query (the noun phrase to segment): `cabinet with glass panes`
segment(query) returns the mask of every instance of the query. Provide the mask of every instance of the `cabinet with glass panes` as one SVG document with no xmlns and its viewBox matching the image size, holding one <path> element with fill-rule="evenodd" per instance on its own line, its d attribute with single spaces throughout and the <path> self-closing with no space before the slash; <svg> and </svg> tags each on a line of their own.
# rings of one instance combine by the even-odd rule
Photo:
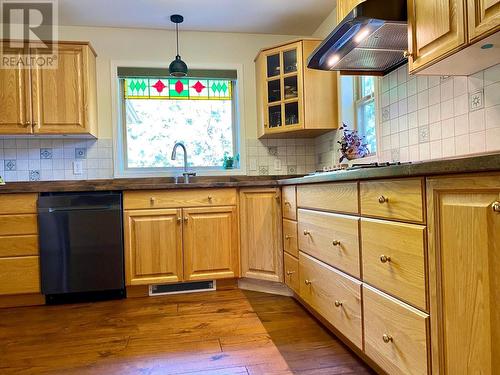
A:
<svg viewBox="0 0 500 375">
<path fill-rule="evenodd" d="M 338 127 L 337 73 L 314 70 L 307 68 L 307 58 L 321 41 L 310 39 L 302 39 L 261 50 L 255 60 L 256 68 L 257 101 L 258 119 L 258 138 L 272 138 L 296 136 L 305 137 L 313 137 L 334 129 Z"/>
</svg>

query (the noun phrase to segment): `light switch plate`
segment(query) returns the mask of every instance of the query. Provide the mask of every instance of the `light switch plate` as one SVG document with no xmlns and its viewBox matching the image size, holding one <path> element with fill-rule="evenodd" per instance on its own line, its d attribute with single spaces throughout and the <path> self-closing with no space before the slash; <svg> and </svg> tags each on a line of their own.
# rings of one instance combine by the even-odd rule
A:
<svg viewBox="0 0 500 375">
<path fill-rule="evenodd" d="M 484 92 L 483 90 L 479 90 L 469 94 L 469 110 L 471 111 L 475 111 L 483 108 L 484 106 Z"/>
<path fill-rule="evenodd" d="M 82 161 L 74 161 L 73 164 L 73 174 L 76 175 L 81 175 L 83 172 L 83 168 Z"/>
</svg>

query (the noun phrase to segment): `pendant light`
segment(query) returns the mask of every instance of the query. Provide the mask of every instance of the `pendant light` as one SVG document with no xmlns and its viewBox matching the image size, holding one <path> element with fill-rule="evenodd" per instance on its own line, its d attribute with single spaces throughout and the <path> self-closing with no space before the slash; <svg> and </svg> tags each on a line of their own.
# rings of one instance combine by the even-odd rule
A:
<svg viewBox="0 0 500 375">
<path fill-rule="evenodd" d="M 172 61 L 169 67 L 169 71 L 171 76 L 178 77 L 183 77 L 187 75 L 188 69 L 186 64 L 181 58 L 179 54 L 179 32 L 178 28 L 179 24 L 183 22 L 184 19 L 182 15 L 174 14 L 176 15 L 171 15 L 170 20 L 175 23 L 176 31 L 176 39 L 177 53 L 174 61 Z"/>
</svg>

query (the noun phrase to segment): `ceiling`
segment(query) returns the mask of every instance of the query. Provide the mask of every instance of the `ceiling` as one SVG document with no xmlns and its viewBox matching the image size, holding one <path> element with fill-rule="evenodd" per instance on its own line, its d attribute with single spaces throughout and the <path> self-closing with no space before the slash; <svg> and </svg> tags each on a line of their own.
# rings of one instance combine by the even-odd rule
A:
<svg viewBox="0 0 500 375">
<path fill-rule="evenodd" d="M 272 34 L 297 35 L 311 35 L 335 7 L 336 0 L 157 0 L 59 0 L 59 24 L 67 26 L 90 26 L 169 29 L 173 28 L 169 18 L 170 14 L 179 13 L 185 17 L 185 21 L 181 26 L 181 30 Z"/>
</svg>

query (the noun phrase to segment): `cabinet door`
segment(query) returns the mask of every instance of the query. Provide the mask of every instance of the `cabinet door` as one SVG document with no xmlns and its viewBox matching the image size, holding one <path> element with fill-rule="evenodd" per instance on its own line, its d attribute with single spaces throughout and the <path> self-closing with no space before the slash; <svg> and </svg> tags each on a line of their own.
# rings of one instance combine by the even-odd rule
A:
<svg viewBox="0 0 500 375">
<path fill-rule="evenodd" d="M 241 228 L 241 259 L 242 277 L 246 277 L 271 281 L 281 282 L 283 279 L 283 270 L 282 232 L 281 217 L 280 190 L 275 188 L 249 188 L 240 190 Z"/>
<path fill-rule="evenodd" d="M 238 277 L 238 226 L 235 206 L 228 207 L 192 208 L 184 209 L 184 227 L 183 231 L 184 247 L 184 270 L 185 280 L 207 280 Z"/>
<path fill-rule="evenodd" d="M 29 69 L 13 69 L 0 69 L 0 134 L 20 134 L 31 133 L 30 110 Z M 5 47 L 2 51 L 4 58 L 9 58 L 20 59 L 23 55 L 21 50 L 10 50 Z"/>
<path fill-rule="evenodd" d="M 355 7 L 366 0 L 338 0 L 337 3 L 337 22 L 340 23 Z"/>
<path fill-rule="evenodd" d="M 124 211 L 125 258 L 126 280 L 127 285 L 134 285 L 153 284 L 182 281 L 182 237 L 181 210 L 171 209 L 160 209 L 156 210 L 142 210 Z"/>
<path fill-rule="evenodd" d="M 469 41 L 473 42 L 481 38 L 500 30 L 500 0 L 467 0 L 468 10 L 468 27 L 469 25 L 468 33 Z"/>
<path fill-rule="evenodd" d="M 58 45 L 58 64 L 56 69 L 35 68 L 32 73 L 33 120 L 35 132 L 45 134 L 73 134 L 88 133 L 86 116 L 87 100 L 85 87 L 89 79 L 86 68 L 88 64 L 88 47 L 81 45 Z M 40 52 L 34 48 L 31 53 L 35 56 Z"/>
<path fill-rule="evenodd" d="M 408 42 L 410 54 L 409 61 L 409 68 L 410 72 L 417 70 L 430 63 L 435 62 L 466 44 L 466 36 L 465 1 L 459 0 L 408 0 L 408 23 L 409 25 Z"/>
<path fill-rule="evenodd" d="M 500 366 L 500 174 L 489 177 L 436 178 L 428 180 L 429 228 L 430 305 L 433 374 L 496 374 Z"/>
</svg>

